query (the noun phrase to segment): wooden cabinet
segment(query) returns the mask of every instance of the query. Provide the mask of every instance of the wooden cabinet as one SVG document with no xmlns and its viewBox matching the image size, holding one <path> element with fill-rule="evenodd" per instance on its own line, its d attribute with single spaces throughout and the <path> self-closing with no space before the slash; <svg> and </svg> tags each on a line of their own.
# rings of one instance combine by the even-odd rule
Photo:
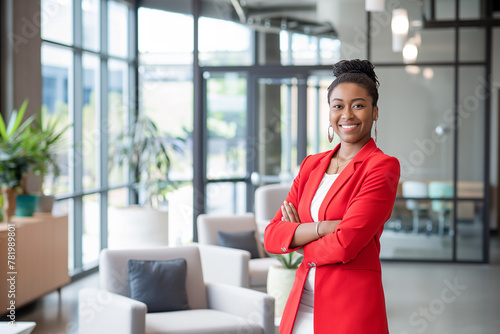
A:
<svg viewBox="0 0 500 334">
<path fill-rule="evenodd" d="M 14 299 L 16 309 L 43 296 L 48 293 L 58 289 L 70 282 L 68 270 L 68 216 L 55 217 L 50 214 L 35 214 L 35 217 L 13 217 L 13 224 L 0 223 L 0 314 L 6 313 L 12 299 Z M 11 231 L 15 231 L 15 269 L 9 266 L 9 235 Z M 15 277 L 15 298 L 9 298 L 10 284 L 9 278 Z M 16 274 L 8 274 L 12 271 Z"/>
</svg>

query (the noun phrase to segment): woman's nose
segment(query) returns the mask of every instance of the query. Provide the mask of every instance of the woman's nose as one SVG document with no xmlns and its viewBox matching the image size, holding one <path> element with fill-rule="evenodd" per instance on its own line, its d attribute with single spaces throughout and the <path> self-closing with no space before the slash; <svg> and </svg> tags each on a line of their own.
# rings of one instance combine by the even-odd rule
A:
<svg viewBox="0 0 500 334">
<path fill-rule="evenodd" d="M 341 115 L 343 119 L 349 119 L 353 117 L 353 115 L 352 111 L 349 107 L 345 107 L 347 108 L 344 108 L 342 115 Z"/>
</svg>

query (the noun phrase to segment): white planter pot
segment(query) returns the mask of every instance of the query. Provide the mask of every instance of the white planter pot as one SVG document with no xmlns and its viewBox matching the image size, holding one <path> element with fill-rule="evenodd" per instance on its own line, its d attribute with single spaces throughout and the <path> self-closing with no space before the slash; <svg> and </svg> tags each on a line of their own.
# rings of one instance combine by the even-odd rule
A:
<svg viewBox="0 0 500 334">
<path fill-rule="evenodd" d="M 275 317 L 281 317 L 286 303 L 294 282 L 296 269 L 288 269 L 281 266 L 271 266 L 269 269 L 267 279 L 267 293 L 275 298 Z"/>
<path fill-rule="evenodd" d="M 108 244 L 109 248 L 116 249 L 145 248 L 159 246 L 164 246 L 168 245 L 168 211 L 154 209 L 136 206 L 122 208 L 116 208 L 110 207 L 108 211 L 108 226 L 109 233 Z"/>
</svg>

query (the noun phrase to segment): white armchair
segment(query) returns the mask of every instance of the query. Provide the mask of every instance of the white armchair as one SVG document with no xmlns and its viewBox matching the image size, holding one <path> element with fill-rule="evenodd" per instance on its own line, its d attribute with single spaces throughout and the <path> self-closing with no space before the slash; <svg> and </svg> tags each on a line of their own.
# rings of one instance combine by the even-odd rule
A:
<svg viewBox="0 0 500 334">
<path fill-rule="evenodd" d="M 274 217 L 286 198 L 291 188 L 291 184 L 270 184 L 258 187 L 255 191 L 255 219 L 261 238 L 263 238 L 265 229 L 269 223 Z"/>
<path fill-rule="evenodd" d="M 196 245 L 175 247 L 162 247 L 151 249 L 119 250 L 102 250 L 100 260 L 100 281 L 101 289 L 85 288 L 79 291 L 79 334 L 115 333 L 128 334 L 167 333 L 171 334 L 192 333 L 254 333 L 269 334 L 274 333 L 274 299 L 266 294 L 248 289 L 215 283 L 205 283 L 203 278 L 200 254 L 200 250 Z M 190 310 L 148 313 L 146 304 L 129 298 L 128 260 L 169 260 L 183 257 L 187 263 L 186 289 Z"/>
<path fill-rule="evenodd" d="M 204 265 L 204 274 L 207 281 L 217 282 L 250 288 L 256 290 L 266 292 L 267 275 L 269 267 L 273 265 L 279 265 L 279 261 L 275 258 L 267 257 L 263 249 L 259 236 L 254 216 L 251 212 L 243 215 L 219 216 L 203 214 L 198 216 L 197 222 L 198 242 L 202 245 L 211 245 L 212 247 L 202 254 L 202 258 Z M 254 230 L 255 239 L 258 247 L 259 257 L 251 259 L 250 252 L 238 249 L 219 246 L 218 231 L 227 232 L 240 232 Z M 225 264 L 227 263 L 234 263 L 230 266 Z M 219 268 L 223 265 L 224 269 Z"/>
</svg>

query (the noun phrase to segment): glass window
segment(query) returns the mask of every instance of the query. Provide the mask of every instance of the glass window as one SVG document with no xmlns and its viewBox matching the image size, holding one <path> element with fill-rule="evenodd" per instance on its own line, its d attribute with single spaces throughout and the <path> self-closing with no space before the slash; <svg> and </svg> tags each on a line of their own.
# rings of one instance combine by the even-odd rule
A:
<svg viewBox="0 0 500 334">
<path fill-rule="evenodd" d="M 113 60 L 109 60 L 108 65 L 108 131 L 110 139 L 109 146 L 109 152 L 113 152 L 116 143 L 115 139 L 117 135 L 126 129 L 128 125 L 128 118 L 131 107 L 129 104 L 129 69 L 127 63 L 123 61 Z M 127 182 L 128 178 L 128 169 L 122 166 L 115 166 L 110 170 L 109 179 L 109 185 L 123 184 Z"/>
<path fill-rule="evenodd" d="M 395 203 L 391 218 L 386 223 L 381 238 L 381 250 L 380 255 L 381 259 L 395 259 L 436 260 L 452 260 L 452 247 L 453 237 L 452 222 L 453 202 L 440 200 L 418 200 L 398 198 Z"/>
<path fill-rule="evenodd" d="M 207 83 L 207 179 L 219 179 L 239 177 L 245 177 L 247 170 L 246 165 L 247 129 L 246 100 L 247 82 L 245 78 L 236 73 L 225 73 L 223 77 L 216 77 L 210 78 Z"/>
<path fill-rule="evenodd" d="M 101 222 L 100 217 L 100 196 L 97 194 L 83 196 L 83 222 L 82 249 L 83 255 L 82 259 L 84 268 L 90 268 L 98 264 L 100 249 L 100 226 Z"/>
<path fill-rule="evenodd" d="M 70 223 L 74 220 L 74 214 L 72 209 L 73 207 L 73 199 L 66 199 L 64 200 L 56 201 L 53 206 L 52 213 L 55 216 L 61 216 L 68 215 L 68 268 L 71 272 L 74 268 L 74 225 Z"/>
<path fill-rule="evenodd" d="M 397 157 L 401 165 L 401 179 L 418 180 L 451 180 L 453 176 L 453 85 L 448 84 L 454 80 L 454 72 L 452 67 L 398 68 L 382 67 L 378 66 L 377 74 L 381 84 L 379 91 L 379 118 L 377 122 L 378 138 L 378 146 L 386 153 Z"/>
<path fill-rule="evenodd" d="M 476 0 L 460 0 L 459 6 L 460 12 L 460 19 L 480 19 L 481 17 L 481 7 L 485 5 L 482 1 Z"/>
<path fill-rule="evenodd" d="M 73 1 L 69 0 L 41 0 L 41 33 L 42 39 L 49 40 L 69 45 L 73 44 L 73 17 L 72 15 L 73 9 L 72 5 Z"/>
<path fill-rule="evenodd" d="M 201 66 L 227 66 L 238 65 L 243 66 L 252 64 L 252 51 L 251 42 L 253 41 L 252 34 L 252 30 L 240 24 L 228 21 L 202 17 L 199 20 L 199 61 Z"/>
<path fill-rule="evenodd" d="M 120 235 L 120 217 L 117 213 L 118 209 L 127 207 L 129 203 L 129 193 L 128 188 L 120 188 L 108 192 L 108 209 L 107 213 L 108 217 L 108 247 L 111 249 L 115 248 L 119 248 L 120 244 L 121 244 L 118 236 Z"/>
<path fill-rule="evenodd" d="M 211 183 L 207 184 L 206 193 L 207 209 L 207 213 L 217 215 L 223 215 L 244 214 L 246 211 L 246 182 L 220 182 L 218 183 Z"/>
<path fill-rule="evenodd" d="M 43 43 L 41 52 L 42 74 L 42 110 L 45 119 L 46 116 L 57 119 L 57 128 L 64 129 L 70 122 L 70 114 L 69 101 L 73 68 L 72 54 L 69 50 L 51 46 L 45 43 Z M 56 160 L 60 167 L 60 174 L 56 179 L 51 171 L 44 178 L 44 183 L 43 187 L 46 194 L 62 194 L 70 192 L 70 183 L 71 168 L 75 165 L 70 161 L 71 129 L 64 133 L 61 144 L 57 149 L 57 155 Z"/>
<path fill-rule="evenodd" d="M 318 63 L 318 38 L 301 34 L 295 33 L 292 36 L 292 43 L 291 47 L 292 51 L 293 65 L 313 65 Z"/>
<path fill-rule="evenodd" d="M 138 14 L 139 24 L 138 30 L 139 36 L 139 48 L 141 63 L 156 64 L 192 64 L 193 60 L 193 21 L 192 16 L 180 14 L 145 8 L 139 8 Z M 161 43 L 158 39 L 158 31 L 175 31 L 178 33 L 172 34 L 161 34 Z"/>
<path fill-rule="evenodd" d="M 459 54 L 460 61 L 485 61 L 485 41 L 486 41 L 484 28 L 460 28 L 459 35 L 460 39 L 459 44 L 460 47 Z"/>
<path fill-rule="evenodd" d="M 459 72 L 460 84 L 459 88 L 458 123 L 458 178 L 463 189 L 459 189 L 459 196 L 466 195 L 475 198 L 484 196 L 483 192 L 485 151 L 484 143 L 485 115 L 485 100 L 488 95 L 483 67 L 473 67 L 465 66 L 460 68 Z"/>
<path fill-rule="evenodd" d="M 99 109 L 99 58 L 90 54 L 84 54 L 82 58 L 83 74 L 83 99 L 82 122 L 82 153 L 83 175 L 82 181 L 83 189 L 92 189 L 97 187 L 99 183 L 99 162 L 100 137 L 98 129 L 100 128 Z"/>
<path fill-rule="evenodd" d="M 100 0 L 82 0 L 81 7 L 82 5 L 82 23 L 83 27 L 82 31 L 83 37 L 83 47 L 88 49 L 97 50 L 99 49 L 100 39 L 99 37 L 100 33 Z"/>
<path fill-rule="evenodd" d="M 179 183 L 176 188 L 165 195 L 168 203 L 169 219 L 169 245 L 173 245 L 177 246 L 189 243 L 193 241 L 193 186 L 192 182 L 186 182 Z"/>
<path fill-rule="evenodd" d="M 320 38 L 319 42 L 320 58 L 320 65 L 332 65 L 337 62 L 341 60 L 341 43 L 339 39 L 324 38 Z"/>
<path fill-rule="evenodd" d="M 264 176 L 271 176 L 270 180 L 264 182 L 270 182 L 289 181 L 294 175 L 298 165 L 300 163 L 297 159 L 297 130 L 298 126 L 297 119 L 298 106 L 297 97 L 297 78 L 260 78 L 258 81 L 258 95 L 257 108 L 258 112 L 257 139 L 258 157 L 257 172 Z"/>
<path fill-rule="evenodd" d="M 332 149 L 341 141 L 335 134 L 333 142 L 329 143 L 328 138 L 329 116 L 329 105 L 327 101 L 327 89 L 333 80 L 333 75 L 328 73 L 318 73 L 318 75 L 309 77 L 308 84 L 307 112 L 308 118 L 307 124 L 308 128 L 308 146 L 307 150 L 308 154 L 313 154 Z"/>
<path fill-rule="evenodd" d="M 457 205 L 457 260 L 462 261 L 481 261 L 483 258 L 483 252 L 484 218 L 483 201 L 459 201 Z"/>
<path fill-rule="evenodd" d="M 108 1 L 108 52 L 112 55 L 120 57 L 127 57 L 128 54 L 129 38 L 127 33 L 129 25 L 128 18 L 128 7 L 124 4 L 114 1 Z"/>
<path fill-rule="evenodd" d="M 118 192 L 128 193 L 128 187 L 108 192 L 107 188 L 108 184 L 100 184 L 100 172 L 108 163 L 107 159 L 101 159 L 102 135 L 106 130 L 110 141 L 113 133 L 126 126 L 130 108 L 129 101 L 137 101 L 131 82 L 134 81 L 135 52 L 129 53 L 129 48 L 133 43 L 130 26 L 135 24 L 135 18 L 126 2 L 120 1 L 82 0 L 81 2 L 68 0 L 41 0 L 41 35 L 44 40 L 41 52 L 42 74 L 42 113 L 58 118 L 57 126 L 63 128 L 72 122 L 75 126 L 65 133 L 64 146 L 58 152 L 57 158 L 61 166 L 61 176 L 56 179 L 51 175 L 46 176 L 44 184 L 45 192 L 59 195 L 63 194 L 71 198 L 56 203 L 66 206 L 66 211 L 70 211 L 69 238 L 70 269 L 75 273 L 96 266 L 101 246 L 101 225 L 106 221 L 101 221 L 100 204 L 101 199 Z M 128 171 L 118 169 L 109 175 L 109 182 L 114 185 L 128 183 Z M 101 40 L 101 20 L 109 34 L 105 40 Z M 74 216 L 73 208 L 83 206 L 83 216 Z M 107 5 L 107 14 L 104 18 L 100 11 L 103 5 Z M 74 231 L 80 231 L 79 222 L 82 222 L 83 235 L 75 235 Z M 74 45 L 75 38 L 81 33 L 81 44 Z M 108 102 L 108 107 L 101 110 L 103 98 Z M 73 26 L 74 22 L 83 22 L 74 32 Z M 73 3 L 82 7 L 74 10 Z M 102 119 L 108 120 L 108 124 L 101 124 Z M 74 248 L 82 243 L 84 249 Z M 107 83 L 106 87 L 101 87 L 101 81 Z M 77 138 L 77 142 L 73 142 L 73 137 Z M 74 17 L 75 13 L 81 17 Z"/>
<path fill-rule="evenodd" d="M 435 1 L 435 11 L 436 19 L 439 20 L 454 20 L 455 18 L 455 9 L 456 11 L 455 1 Z M 465 1 L 459 0 L 463 3 Z"/>
<path fill-rule="evenodd" d="M 139 92 L 140 112 L 145 113 L 154 120 L 162 133 L 166 134 L 167 139 L 175 149 L 170 150 L 171 165 L 168 175 L 171 184 L 162 192 L 169 204 L 169 245 L 179 245 L 192 241 L 193 203 L 193 85 L 192 63 L 193 59 L 193 20 L 192 16 L 145 8 L 139 8 L 138 14 L 139 52 Z M 158 42 L 158 30 L 163 31 L 176 31 L 176 34 L 161 34 L 162 42 Z"/>
</svg>

